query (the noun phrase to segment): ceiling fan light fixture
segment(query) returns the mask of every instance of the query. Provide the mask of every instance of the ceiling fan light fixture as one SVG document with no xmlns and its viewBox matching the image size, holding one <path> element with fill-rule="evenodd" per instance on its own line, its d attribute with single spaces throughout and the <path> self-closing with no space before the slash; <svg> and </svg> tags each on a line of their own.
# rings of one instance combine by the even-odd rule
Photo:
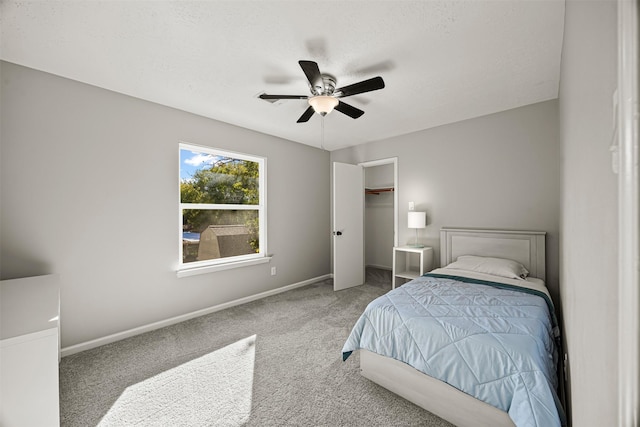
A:
<svg viewBox="0 0 640 427">
<path fill-rule="evenodd" d="M 317 95 L 308 99 L 309 106 L 313 107 L 314 111 L 324 116 L 332 111 L 339 103 L 338 99 L 332 96 L 322 95 Z"/>
<path fill-rule="evenodd" d="M 298 99 L 304 99 L 308 101 L 309 106 L 299 118 L 296 123 L 303 123 L 308 122 L 315 112 L 324 116 L 335 109 L 339 112 L 353 119 L 357 119 L 363 115 L 365 112 L 338 99 L 381 89 L 385 87 L 382 77 L 375 77 L 345 86 L 336 89 L 336 78 L 329 74 L 321 73 L 316 62 L 305 60 L 300 60 L 299 63 L 308 81 L 311 96 L 299 95 L 278 95 L 260 94 L 259 98 L 265 100 Z"/>
</svg>

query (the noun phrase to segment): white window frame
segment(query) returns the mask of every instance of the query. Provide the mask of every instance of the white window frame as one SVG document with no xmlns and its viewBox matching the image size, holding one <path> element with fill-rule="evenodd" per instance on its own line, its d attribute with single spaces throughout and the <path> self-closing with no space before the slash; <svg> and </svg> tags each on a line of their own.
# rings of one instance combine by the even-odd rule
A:
<svg viewBox="0 0 640 427">
<path fill-rule="evenodd" d="M 180 142 L 178 151 L 179 171 L 181 170 L 180 157 L 180 150 L 186 150 L 254 162 L 259 164 L 259 205 L 223 204 L 206 204 L 182 203 L 180 193 L 180 186 L 178 183 L 178 230 L 179 250 L 177 276 L 182 277 L 268 262 L 271 258 L 267 256 L 266 203 L 266 167 L 267 159 L 263 157 L 230 151 L 207 146 L 203 146 Z M 259 251 L 251 254 L 185 263 L 183 261 L 183 209 L 230 210 L 257 210 L 259 225 Z"/>
</svg>

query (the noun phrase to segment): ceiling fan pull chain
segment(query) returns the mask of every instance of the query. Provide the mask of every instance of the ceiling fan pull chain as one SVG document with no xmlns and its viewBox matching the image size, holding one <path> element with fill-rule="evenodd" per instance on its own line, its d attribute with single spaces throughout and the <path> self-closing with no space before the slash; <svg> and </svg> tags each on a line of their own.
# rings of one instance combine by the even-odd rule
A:
<svg viewBox="0 0 640 427">
<path fill-rule="evenodd" d="M 325 133 L 324 129 L 324 125 L 325 117 L 323 116 L 321 116 L 321 142 L 320 146 L 322 150 L 325 150 L 324 145 Z"/>
</svg>

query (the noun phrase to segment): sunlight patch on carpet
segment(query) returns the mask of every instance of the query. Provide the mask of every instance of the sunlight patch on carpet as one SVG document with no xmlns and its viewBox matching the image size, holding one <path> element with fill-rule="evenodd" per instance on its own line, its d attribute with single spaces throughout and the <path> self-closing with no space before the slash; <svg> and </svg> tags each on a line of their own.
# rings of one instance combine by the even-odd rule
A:
<svg viewBox="0 0 640 427">
<path fill-rule="evenodd" d="M 251 411 L 255 355 L 255 335 L 254 335 L 161 373 L 129 387 L 125 390 L 98 424 L 100 427 L 115 426 L 197 426 L 213 425 L 240 426 L 248 421 Z"/>
</svg>

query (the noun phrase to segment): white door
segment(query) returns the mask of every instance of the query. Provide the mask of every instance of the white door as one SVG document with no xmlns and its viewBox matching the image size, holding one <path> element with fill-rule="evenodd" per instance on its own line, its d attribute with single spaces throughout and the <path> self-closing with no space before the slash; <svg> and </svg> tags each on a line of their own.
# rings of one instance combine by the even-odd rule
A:
<svg viewBox="0 0 640 427">
<path fill-rule="evenodd" d="M 364 284 L 364 193 L 363 166 L 333 162 L 333 271 L 334 291 Z"/>
</svg>

